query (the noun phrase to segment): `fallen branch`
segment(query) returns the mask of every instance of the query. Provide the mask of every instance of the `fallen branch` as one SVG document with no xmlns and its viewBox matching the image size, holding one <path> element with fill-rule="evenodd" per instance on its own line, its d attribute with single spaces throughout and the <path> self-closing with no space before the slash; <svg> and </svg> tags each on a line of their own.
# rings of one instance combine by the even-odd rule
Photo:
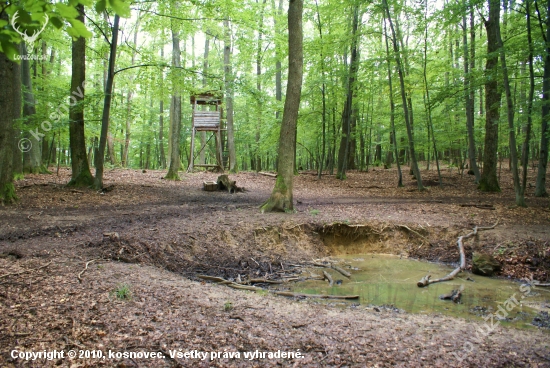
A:
<svg viewBox="0 0 550 368">
<path fill-rule="evenodd" d="M 257 173 L 262 175 L 276 178 L 277 176 L 277 174 L 265 172 L 259 172 Z"/>
<path fill-rule="evenodd" d="M 325 271 L 323 271 L 323 276 L 324 274 L 325 279 L 329 281 L 329 286 L 332 287 L 334 282 L 333 281 L 333 280 L 330 274 Z"/>
<path fill-rule="evenodd" d="M 497 220 L 495 224 L 489 227 L 475 227 L 472 232 L 466 235 L 459 237 L 457 243 L 459 248 L 460 258 L 460 265 L 445 277 L 438 279 L 430 280 L 431 275 L 427 275 L 417 282 L 417 287 L 424 287 L 434 283 L 452 280 L 462 271 L 466 268 L 466 259 L 464 249 L 463 240 L 477 235 L 478 231 L 494 229 L 498 225 L 499 220 Z"/>
<path fill-rule="evenodd" d="M 274 294 L 282 296 L 293 297 L 297 297 L 304 298 L 306 297 L 311 298 L 332 299 L 359 299 L 360 295 L 327 295 L 311 294 L 295 293 L 291 292 L 275 291 Z"/>
<path fill-rule="evenodd" d="M 464 207 L 473 207 L 481 209 L 494 210 L 495 210 L 495 207 L 493 205 L 487 204 L 462 204 L 459 206 Z"/>
<path fill-rule="evenodd" d="M 350 276 L 351 278 L 351 273 L 348 272 L 337 266 L 333 264 L 331 264 L 331 268 L 335 270 L 345 276 L 349 278 Z"/>
<path fill-rule="evenodd" d="M 550 283 L 534 283 L 533 286 L 538 287 L 550 287 Z"/>
<path fill-rule="evenodd" d="M 271 280 L 259 278 L 257 279 L 249 279 L 248 281 L 251 283 L 262 283 L 277 284 L 281 284 L 285 282 L 286 281 L 276 280 Z"/>
<path fill-rule="evenodd" d="M 37 268 L 33 269 L 28 269 L 18 272 L 5 274 L 0 276 L 0 279 L 5 277 L 19 275 L 27 272 L 31 272 L 39 270 L 44 268 L 48 266 L 53 262 L 51 261 L 46 264 Z"/>
<path fill-rule="evenodd" d="M 226 285 L 232 288 L 241 290 L 258 291 L 264 291 L 265 289 L 257 287 L 244 285 L 239 284 L 231 282 L 230 283 L 226 283 Z"/>
<path fill-rule="evenodd" d="M 89 264 L 90 264 L 98 260 L 99 259 L 94 259 L 87 262 L 86 261 L 85 268 L 78 274 L 77 278 L 79 281 L 79 283 L 82 283 L 82 281 L 81 277 L 84 272 L 88 269 Z"/>
<path fill-rule="evenodd" d="M 198 278 L 205 280 L 212 281 L 217 283 L 226 284 L 232 283 L 231 281 L 223 279 L 223 278 L 205 275 L 197 275 Z"/>
</svg>

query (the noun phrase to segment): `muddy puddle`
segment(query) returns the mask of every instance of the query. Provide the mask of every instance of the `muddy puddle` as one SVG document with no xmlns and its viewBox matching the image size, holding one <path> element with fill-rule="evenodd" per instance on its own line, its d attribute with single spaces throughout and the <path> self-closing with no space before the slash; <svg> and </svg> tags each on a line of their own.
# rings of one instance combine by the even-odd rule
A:
<svg viewBox="0 0 550 368">
<path fill-rule="evenodd" d="M 541 288 L 532 288 L 521 282 L 479 276 L 466 272 L 461 273 L 457 279 L 451 281 L 433 284 L 424 288 L 417 287 L 416 282 L 429 273 L 434 278 L 440 278 L 452 271 L 453 267 L 444 265 L 403 258 L 398 256 L 365 254 L 366 255 L 350 255 L 338 257 L 342 266 L 353 274 L 349 279 L 334 270 L 328 270 L 336 284 L 330 288 L 326 281 L 308 281 L 297 283 L 292 287 L 292 291 L 301 293 L 343 295 L 360 295 L 359 304 L 395 308 L 411 313 L 432 314 L 441 314 L 463 318 L 474 321 L 492 315 L 495 322 L 498 320 L 500 324 L 517 328 L 531 328 L 533 320 L 541 311 L 550 313 L 550 290 Z M 450 301 L 440 299 L 440 295 L 449 293 L 454 289 L 463 288 L 460 305 Z M 323 272 L 314 268 L 311 272 L 319 274 Z"/>
</svg>

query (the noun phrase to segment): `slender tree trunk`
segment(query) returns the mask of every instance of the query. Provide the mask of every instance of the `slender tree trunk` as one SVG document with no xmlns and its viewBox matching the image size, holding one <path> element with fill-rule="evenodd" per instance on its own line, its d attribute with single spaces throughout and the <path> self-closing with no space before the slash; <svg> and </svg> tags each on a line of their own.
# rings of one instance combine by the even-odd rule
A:
<svg viewBox="0 0 550 368">
<path fill-rule="evenodd" d="M 544 197 L 548 196 L 546 189 L 546 174 L 548 158 L 548 140 L 550 116 L 550 23 L 546 24 L 545 50 L 543 80 L 543 84 L 542 88 L 543 92 L 542 101 L 542 114 L 541 139 L 539 159 L 535 193 L 535 197 Z M 547 9 L 547 15 L 546 20 L 550 19 L 550 0 L 548 0 L 546 5 Z"/>
<path fill-rule="evenodd" d="M 91 186 L 95 182 L 90 171 L 86 149 L 84 111 L 84 107 L 83 103 L 85 94 L 85 57 L 86 43 L 85 38 L 80 37 L 72 42 L 72 63 L 71 86 L 71 106 L 69 114 L 70 125 L 69 126 L 71 155 L 71 166 L 72 170 L 71 179 L 68 185 L 77 187 L 82 186 Z M 78 9 L 80 13 L 79 20 L 84 22 L 84 5 L 78 5 Z"/>
<path fill-rule="evenodd" d="M 464 91 L 468 137 L 468 154 L 470 166 L 468 172 L 474 175 L 475 183 L 478 184 L 480 179 L 480 174 L 476 160 L 476 149 L 474 131 L 474 102 L 471 96 L 471 75 L 470 66 L 467 34 L 467 29 L 466 14 L 464 14 L 462 19 L 463 35 L 464 67 Z M 462 2 L 465 6 L 465 1 Z"/>
<path fill-rule="evenodd" d="M 173 92 L 171 100 L 170 113 L 171 134 L 170 137 L 171 144 L 170 157 L 170 164 L 168 172 L 165 178 L 171 180 L 180 180 L 178 173 L 180 166 L 180 143 L 181 121 L 181 109 L 182 105 L 181 97 L 181 93 L 178 85 L 173 84 Z M 172 20 L 172 43 L 173 47 L 172 54 L 172 64 L 176 69 L 176 73 L 180 74 L 177 68 L 181 67 L 181 57 L 179 32 L 175 27 L 174 20 Z M 192 159 L 193 152 L 191 152 L 191 161 Z"/>
<path fill-rule="evenodd" d="M 23 117 L 25 120 L 25 131 L 24 138 L 28 144 L 28 149 L 23 150 L 23 173 L 41 173 L 41 146 L 44 135 L 40 130 L 40 128 L 35 128 L 36 124 L 36 111 L 31 76 L 30 64 L 28 59 L 23 59 L 21 62 L 21 80 L 24 88 L 23 97 Z M 23 55 L 28 55 L 25 43 L 22 43 L 22 49 Z"/>
<path fill-rule="evenodd" d="M 411 168 L 415 177 L 417 180 L 418 189 L 423 190 L 424 189 L 419 168 L 417 163 L 413 135 L 411 119 L 409 112 L 409 102 L 406 95 L 404 80 L 404 70 L 401 61 L 399 46 L 391 17 L 387 0 L 383 0 L 383 5 L 386 11 L 387 19 L 389 23 L 392 34 L 393 47 L 398 70 L 404 115 L 409 143 L 409 150 L 411 158 Z"/>
<path fill-rule="evenodd" d="M 162 69 L 160 76 L 160 85 L 161 95 L 159 103 L 159 131 L 158 135 L 159 143 L 158 141 L 159 148 L 160 164 L 159 166 L 164 170 L 167 166 L 166 157 L 164 147 L 164 69 Z M 164 52 L 163 47 L 161 47 L 161 60 L 164 61 Z M 161 46 L 164 46 L 164 42 L 163 41 Z"/>
<path fill-rule="evenodd" d="M 525 135 L 522 153 L 522 168 L 523 166 L 521 188 L 522 196 L 524 196 L 527 184 L 527 177 L 529 154 L 529 148 L 531 136 L 533 104 L 535 84 L 534 77 L 534 67 L 533 44 L 531 30 L 531 0 L 525 0 L 526 8 L 527 33 L 529 56 L 528 54 L 529 66 L 529 80 L 530 84 L 527 111 L 527 123 L 525 129 Z"/>
<path fill-rule="evenodd" d="M 485 25 L 487 32 L 487 51 L 486 70 L 485 95 L 486 107 L 485 116 L 486 120 L 485 127 L 485 139 L 483 159 L 483 171 L 480 180 L 479 189 L 488 192 L 499 192 L 500 190 L 497 175 L 498 124 L 500 117 L 501 92 L 498 87 L 498 59 L 500 19 L 500 5 L 499 0 L 489 0 L 489 18 L 485 21 Z"/>
<path fill-rule="evenodd" d="M 352 38 L 350 68 L 347 84 L 347 96 L 342 115 L 342 132 L 338 156 L 338 161 L 337 178 L 341 180 L 346 180 L 346 172 L 349 160 L 350 144 L 351 140 L 352 128 L 353 98 L 355 83 L 358 67 L 357 59 L 358 57 L 358 38 L 358 30 L 359 10 L 357 4 L 353 9 Z"/>
<path fill-rule="evenodd" d="M 396 159 L 396 163 L 398 171 L 398 187 L 403 187 L 402 178 L 402 173 L 398 150 L 397 138 L 395 126 L 395 106 L 393 90 L 392 78 L 390 58 L 390 53 L 386 25 L 384 21 L 384 35 L 386 51 L 387 66 L 389 89 L 390 111 L 390 123 L 391 129 L 393 136 L 393 148 Z"/>
<path fill-rule="evenodd" d="M 293 211 L 293 183 L 295 155 L 295 133 L 300 103 L 303 73 L 303 43 L 302 18 L 303 0 L 289 0 L 288 22 L 289 42 L 289 66 L 287 87 L 285 103 L 283 114 L 283 120 L 280 133 L 278 153 L 278 173 L 275 185 L 270 198 L 261 207 L 261 212 L 282 211 Z"/>
<path fill-rule="evenodd" d="M 320 179 L 322 174 L 324 163 L 325 165 L 326 149 L 326 125 L 327 121 L 326 104 L 326 93 L 325 70 L 325 64 L 324 55 L 321 48 L 320 55 L 322 84 L 321 88 L 322 106 L 322 149 L 319 168 L 318 169 L 318 178 Z M 317 26 L 319 34 L 319 37 L 322 43 L 323 37 L 322 24 L 318 5 L 317 0 L 315 2 L 316 6 L 317 20 Z"/>
<path fill-rule="evenodd" d="M 205 38 L 204 56 L 203 63 L 203 89 L 207 89 L 208 82 L 207 75 L 209 67 L 209 59 L 210 39 L 208 35 Z M 201 130 L 199 133 L 200 138 L 201 146 L 199 154 L 199 163 L 202 165 L 206 164 L 206 132 Z M 204 106 L 205 109 L 208 109 L 208 106 Z"/>
<path fill-rule="evenodd" d="M 96 162 L 96 174 L 94 183 L 95 189 L 102 189 L 103 185 L 103 175 L 104 163 L 105 149 L 108 131 L 112 98 L 113 85 L 115 64 L 118 39 L 119 25 L 120 17 L 116 14 L 113 22 L 112 37 L 110 49 L 108 69 L 105 92 L 103 113 L 102 114 L 102 122 L 100 140 L 98 152 L 98 156 Z"/>
<path fill-rule="evenodd" d="M 236 151 L 234 137 L 234 124 L 233 117 L 234 119 L 233 103 L 234 95 L 233 88 L 234 80 L 231 62 L 231 54 L 232 50 L 231 43 L 231 32 L 229 20 L 224 20 L 224 28 L 225 32 L 224 43 L 224 66 L 225 84 L 226 104 L 227 138 L 227 143 L 229 158 L 229 171 L 233 173 L 237 172 Z"/>
</svg>

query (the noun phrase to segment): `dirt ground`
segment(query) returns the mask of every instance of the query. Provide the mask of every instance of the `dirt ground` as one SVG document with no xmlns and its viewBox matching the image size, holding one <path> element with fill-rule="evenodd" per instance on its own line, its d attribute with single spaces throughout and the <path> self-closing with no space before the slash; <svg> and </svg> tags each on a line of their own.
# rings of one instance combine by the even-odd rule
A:
<svg viewBox="0 0 550 368">
<path fill-rule="evenodd" d="M 107 170 L 104 184 L 113 188 L 104 194 L 90 189 L 67 189 L 70 172 L 62 168 L 58 175 L 30 175 L 15 184 L 21 200 L 16 206 L 0 208 L 0 367 L 24 366 L 213 367 L 299 366 L 358 367 L 404 366 L 409 367 L 550 367 L 550 334 L 548 329 L 518 330 L 500 327 L 487 336 L 478 334 L 483 324 L 445 316 L 407 314 L 391 308 L 375 308 L 354 304 L 344 308 L 337 303 L 287 299 L 264 292 L 247 292 L 200 281 L 196 275 L 203 274 L 231 279 L 265 277 L 290 273 L 294 264 L 346 253 L 388 253 L 454 264 L 458 261 L 457 237 L 469 233 L 474 226 L 497 226 L 464 243 L 469 263 L 474 250 L 492 254 L 504 265 L 500 277 L 529 278 L 548 283 L 550 275 L 550 199 L 532 197 L 533 188 L 527 195 L 528 208 L 515 207 L 510 172 L 501 172 L 502 193 L 480 194 L 469 175 L 460 176 L 456 169 L 443 170 L 443 186 L 438 185 L 436 171 L 422 171 L 428 190 L 419 193 L 410 175 L 404 175 L 405 188 L 396 188 L 396 170 L 375 169 L 367 173 L 351 172 L 345 182 L 328 175 L 319 180 L 313 173 L 305 172 L 296 177 L 294 198 L 297 202 L 295 213 L 260 214 L 258 207 L 269 197 L 275 178 L 254 173 L 241 173 L 229 176 L 247 191 L 243 193 L 203 192 L 202 181 L 216 180 L 218 173 L 183 174 L 180 182 L 163 181 L 164 171 Z M 93 357 L 26 360 L 12 357 L 14 349 L 20 352 L 61 351 L 92 351 L 115 354 L 104 359 Z M 300 357 L 292 359 L 273 357 L 244 359 L 244 352 L 299 352 Z M 163 354 L 161 359 L 122 356 L 122 352 Z M 198 358 L 182 354 L 194 352 L 220 352 L 220 357 Z M 223 359 L 224 352 L 241 355 Z"/>
</svg>

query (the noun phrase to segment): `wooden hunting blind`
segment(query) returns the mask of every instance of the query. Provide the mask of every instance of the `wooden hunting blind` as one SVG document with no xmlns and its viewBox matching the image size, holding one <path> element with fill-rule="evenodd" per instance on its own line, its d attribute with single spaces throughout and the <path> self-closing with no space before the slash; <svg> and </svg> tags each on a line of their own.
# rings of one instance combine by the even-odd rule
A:
<svg viewBox="0 0 550 368">
<path fill-rule="evenodd" d="M 223 172 L 222 149 L 221 130 L 221 122 L 222 110 L 221 106 L 222 100 L 221 98 L 212 93 L 202 93 L 200 94 L 191 95 L 190 100 L 192 107 L 192 130 L 190 160 L 188 171 L 192 171 L 194 167 L 203 167 L 218 168 L 218 170 Z M 210 132 L 211 134 L 204 146 L 201 146 L 199 153 L 204 149 L 212 137 L 215 137 L 216 155 L 216 164 L 194 164 L 196 157 L 194 154 L 195 146 L 195 139 L 196 133 L 201 131 Z M 198 106 L 212 106 L 216 110 L 199 110 Z"/>
</svg>

